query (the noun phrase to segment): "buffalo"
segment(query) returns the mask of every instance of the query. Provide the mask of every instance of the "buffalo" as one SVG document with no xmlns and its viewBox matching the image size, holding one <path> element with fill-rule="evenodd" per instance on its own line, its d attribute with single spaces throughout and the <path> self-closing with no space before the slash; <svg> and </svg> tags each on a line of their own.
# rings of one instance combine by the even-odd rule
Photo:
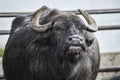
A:
<svg viewBox="0 0 120 80">
<path fill-rule="evenodd" d="M 6 80 L 95 80 L 99 68 L 100 60 L 100 54 L 98 42 L 96 38 L 93 33 L 97 31 L 98 30 L 98 26 L 96 24 L 94 20 L 86 11 L 82 10 L 78 10 L 83 17 L 84 17 L 88 24 L 84 24 L 86 23 L 78 16 L 73 13 L 63 12 L 56 9 L 52 9 L 45 6 L 43 6 L 34 13 L 32 15 L 22 16 L 17 17 L 12 23 L 11 33 L 7 43 L 5 47 L 5 49 L 3 57 L 3 65 L 4 73 Z"/>
</svg>

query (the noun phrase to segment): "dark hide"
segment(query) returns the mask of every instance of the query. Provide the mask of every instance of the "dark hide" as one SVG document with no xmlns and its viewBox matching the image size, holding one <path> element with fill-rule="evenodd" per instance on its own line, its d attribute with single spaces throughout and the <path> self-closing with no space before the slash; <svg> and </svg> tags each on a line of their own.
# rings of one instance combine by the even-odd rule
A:
<svg viewBox="0 0 120 80">
<path fill-rule="evenodd" d="M 99 48 L 97 40 L 94 35 L 90 32 L 86 31 L 86 27 L 81 19 L 77 16 L 73 14 L 63 13 L 57 10 L 47 10 L 50 11 L 46 14 L 41 16 L 40 20 L 40 24 L 44 24 L 50 21 L 51 21 L 51 23 L 49 29 L 44 32 L 40 32 L 33 30 L 31 23 L 30 25 L 30 20 L 28 21 L 21 20 L 22 17 L 19 17 L 19 19 L 15 19 L 12 25 L 12 34 L 7 43 L 6 46 L 3 58 L 3 67 L 6 80 L 95 80 L 99 67 L 100 56 L 99 53 Z M 15 30 L 18 28 L 14 28 L 17 24 L 17 26 L 20 24 L 20 30 Z M 18 23 L 18 24 L 15 22 L 19 22 L 20 19 L 20 23 Z M 24 17 L 28 19 L 28 16 Z M 77 42 L 81 42 L 80 44 Z M 49 17 L 48 19 L 46 18 Z M 72 49 L 70 48 L 73 47 Z"/>
</svg>

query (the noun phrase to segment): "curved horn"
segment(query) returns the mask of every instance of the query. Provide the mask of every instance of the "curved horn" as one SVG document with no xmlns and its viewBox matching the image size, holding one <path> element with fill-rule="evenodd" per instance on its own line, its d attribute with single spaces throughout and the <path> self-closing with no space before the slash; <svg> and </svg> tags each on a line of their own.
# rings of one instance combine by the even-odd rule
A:
<svg viewBox="0 0 120 80">
<path fill-rule="evenodd" d="M 48 25 L 49 23 L 42 25 L 39 24 L 39 21 L 40 17 L 45 10 L 49 10 L 49 8 L 45 6 L 43 6 L 43 7 L 37 10 L 33 15 L 31 19 L 31 22 L 33 26 L 33 29 L 40 32 L 43 32 L 48 29 Z"/>
<path fill-rule="evenodd" d="M 97 31 L 98 30 L 98 26 L 97 26 L 95 21 L 94 20 L 86 11 L 82 10 L 79 10 L 78 8 L 78 10 L 81 14 L 86 20 L 89 25 L 86 25 L 88 31 L 93 32 Z"/>
</svg>

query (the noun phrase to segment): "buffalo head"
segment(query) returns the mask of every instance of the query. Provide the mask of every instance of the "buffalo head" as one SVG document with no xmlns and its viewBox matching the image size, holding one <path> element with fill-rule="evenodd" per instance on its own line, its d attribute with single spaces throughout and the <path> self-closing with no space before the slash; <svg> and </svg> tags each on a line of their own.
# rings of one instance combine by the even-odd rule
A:
<svg viewBox="0 0 120 80">
<path fill-rule="evenodd" d="M 51 48 L 52 53 L 55 53 L 59 55 L 60 56 L 66 57 L 67 55 L 73 57 L 77 57 L 72 59 L 80 58 L 82 54 L 83 56 L 84 54 L 84 52 L 93 45 L 94 39 L 95 37 L 90 33 L 97 31 L 98 28 L 95 22 L 91 16 L 85 11 L 81 10 L 77 10 L 81 13 L 88 23 L 89 24 L 85 24 L 78 16 L 73 13 L 69 13 L 61 12 L 60 11 L 55 9 L 51 10 L 45 6 L 41 8 L 34 13 L 31 19 L 31 23 L 33 26 L 32 25 L 33 30 L 37 31 L 38 32 L 47 32 L 49 36 L 49 44 L 52 49 Z M 70 59 L 69 57 L 68 59 Z"/>
</svg>

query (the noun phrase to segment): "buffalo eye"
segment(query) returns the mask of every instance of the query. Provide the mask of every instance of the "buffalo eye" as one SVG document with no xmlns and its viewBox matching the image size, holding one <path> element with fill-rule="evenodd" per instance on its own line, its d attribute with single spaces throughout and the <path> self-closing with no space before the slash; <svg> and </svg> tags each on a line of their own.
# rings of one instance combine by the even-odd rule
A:
<svg viewBox="0 0 120 80">
<path fill-rule="evenodd" d="M 56 26 L 55 25 L 54 30 L 58 31 L 59 29 L 60 31 L 60 27 Z"/>
<path fill-rule="evenodd" d="M 94 40 L 93 38 L 91 39 L 86 39 L 86 44 L 87 46 L 91 46 Z"/>
<path fill-rule="evenodd" d="M 79 25 L 78 28 L 80 30 L 86 30 L 86 26 L 84 25 Z"/>
</svg>

